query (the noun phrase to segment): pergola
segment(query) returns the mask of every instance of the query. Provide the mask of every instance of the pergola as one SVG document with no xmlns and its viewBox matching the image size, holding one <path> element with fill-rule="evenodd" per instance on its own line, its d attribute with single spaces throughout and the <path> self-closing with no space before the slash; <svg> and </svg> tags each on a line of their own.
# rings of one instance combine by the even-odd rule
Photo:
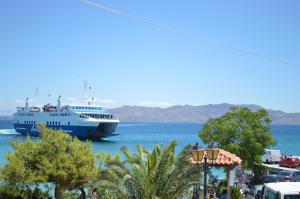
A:
<svg viewBox="0 0 300 199">
<path fill-rule="evenodd" d="M 197 165 L 201 164 L 205 164 L 205 160 L 207 165 L 211 166 L 220 167 L 225 167 L 227 179 L 227 199 L 231 199 L 231 191 L 232 187 L 230 186 L 231 170 L 236 166 L 240 164 L 241 164 L 242 160 L 236 155 L 222 149 L 216 148 L 211 149 L 207 148 L 209 149 L 200 149 L 192 151 L 192 155 L 191 160 L 192 164 L 197 164 Z M 210 154 L 214 152 L 211 151 L 217 151 L 216 156 L 217 157 L 212 158 L 208 158 L 214 155 Z M 197 157 L 195 159 L 194 155 L 195 156 Z"/>
</svg>

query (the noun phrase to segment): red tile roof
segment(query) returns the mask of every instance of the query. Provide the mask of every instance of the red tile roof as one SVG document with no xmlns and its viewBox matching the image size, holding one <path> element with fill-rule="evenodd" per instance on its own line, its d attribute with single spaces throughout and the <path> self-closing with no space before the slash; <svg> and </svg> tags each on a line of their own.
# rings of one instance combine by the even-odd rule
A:
<svg viewBox="0 0 300 199">
<path fill-rule="evenodd" d="M 242 161 L 238 156 L 234 154 L 229 152 L 222 149 L 218 149 L 219 151 L 217 158 L 215 161 L 209 160 L 207 160 L 207 162 L 209 165 L 213 165 L 219 167 L 223 166 L 228 167 L 233 167 L 239 165 Z M 205 150 L 203 158 L 198 161 L 194 161 L 193 157 L 190 158 L 192 163 L 195 164 L 203 164 L 204 162 L 204 156 L 208 154 L 206 152 Z M 198 150 L 202 150 L 204 149 L 200 149 Z"/>
</svg>

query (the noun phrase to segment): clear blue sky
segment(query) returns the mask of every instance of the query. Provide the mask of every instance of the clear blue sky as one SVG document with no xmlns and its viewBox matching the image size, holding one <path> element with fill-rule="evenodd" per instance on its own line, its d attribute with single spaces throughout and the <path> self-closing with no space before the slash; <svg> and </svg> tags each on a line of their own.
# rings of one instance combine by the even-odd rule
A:
<svg viewBox="0 0 300 199">
<path fill-rule="evenodd" d="M 1 71 L 0 84 L 0 114 L 8 112 L 25 97 L 34 95 L 35 87 L 39 87 L 39 103 L 47 102 L 49 93 L 56 97 L 61 94 L 65 100 L 80 100 L 83 95 L 83 81 L 87 80 L 92 89 L 90 94 L 108 106 L 135 105 L 139 104 L 152 105 L 190 104 L 195 105 L 222 103 L 257 104 L 267 108 L 278 109 L 289 112 L 300 112 L 300 67 L 288 66 L 214 46 L 208 43 L 179 35 L 175 33 L 107 12 L 83 3 L 78 0 L 25 0 L 0 1 L 0 67 Z M 300 1 L 290 0 L 283 1 L 275 0 L 228 1 L 212 0 L 201 1 L 197 0 L 186 1 L 164 0 L 135 0 L 97 0 L 98 3 L 156 22 L 168 25 L 180 30 L 245 49 L 300 65 Z"/>
</svg>

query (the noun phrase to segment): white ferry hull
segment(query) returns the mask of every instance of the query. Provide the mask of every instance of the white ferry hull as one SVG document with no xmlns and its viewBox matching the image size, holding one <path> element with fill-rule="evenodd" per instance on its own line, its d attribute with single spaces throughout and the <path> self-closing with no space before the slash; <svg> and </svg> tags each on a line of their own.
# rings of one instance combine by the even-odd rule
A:
<svg viewBox="0 0 300 199">
<path fill-rule="evenodd" d="M 14 115 L 14 126 L 16 131 L 22 135 L 39 136 L 41 131 L 36 127 L 40 124 L 44 124 L 47 128 L 64 131 L 72 136 L 76 136 L 80 139 L 87 139 L 96 140 L 116 135 L 114 133 L 119 122 L 113 115 L 107 112 L 103 108 L 99 106 L 85 105 L 69 105 L 61 106 L 61 97 L 59 97 L 57 101 L 57 106 L 52 105 L 49 103 L 41 108 L 33 106 L 30 108 L 28 103 L 29 99 L 27 97 L 26 102 L 24 107 L 17 107 L 17 111 Z"/>
</svg>

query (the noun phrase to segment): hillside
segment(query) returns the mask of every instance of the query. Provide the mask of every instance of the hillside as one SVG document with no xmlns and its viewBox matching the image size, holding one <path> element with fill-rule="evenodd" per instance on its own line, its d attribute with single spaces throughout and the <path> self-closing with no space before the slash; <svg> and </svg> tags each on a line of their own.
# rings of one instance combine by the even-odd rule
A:
<svg viewBox="0 0 300 199">
<path fill-rule="evenodd" d="M 176 105 L 178 106 L 172 106 L 168 108 L 149 107 L 135 106 L 123 106 L 118 108 L 110 109 L 109 108 L 109 112 L 113 113 L 119 117 L 121 121 L 126 122 L 200 122 L 202 123 L 206 121 L 210 118 L 215 118 L 225 114 L 229 111 L 231 106 L 235 106 L 237 105 L 223 103 L 224 104 L 214 104 L 199 106 L 184 105 L 184 106 Z M 294 125 L 300 124 L 300 113 L 286 113 L 282 111 L 272 110 L 268 110 L 273 121 L 272 124 L 290 124 L 288 125 L 296 124 Z M 262 107 L 255 105 L 238 105 L 250 108 L 252 110 L 256 110 L 262 108 Z"/>
<path fill-rule="evenodd" d="M 173 106 L 166 108 L 150 107 L 136 106 L 130 106 L 126 105 L 118 108 L 108 109 L 108 111 L 114 114 L 123 122 L 198 122 L 203 123 L 210 118 L 214 118 L 219 117 L 223 115 L 229 111 L 231 106 L 240 106 L 247 107 L 254 111 L 263 107 L 256 105 L 236 105 L 223 103 L 221 104 L 212 104 L 199 106 L 185 105 L 179 105 Z M 278 110 L 268 109 L 270 115 L 273 121 L 272 124 L 293 125 L 300 125 L 300 113 L 288 113 Z M 8 120 L 12 119 L 12 116 L 0 116 L 0 120 Z"/>
</svg>

